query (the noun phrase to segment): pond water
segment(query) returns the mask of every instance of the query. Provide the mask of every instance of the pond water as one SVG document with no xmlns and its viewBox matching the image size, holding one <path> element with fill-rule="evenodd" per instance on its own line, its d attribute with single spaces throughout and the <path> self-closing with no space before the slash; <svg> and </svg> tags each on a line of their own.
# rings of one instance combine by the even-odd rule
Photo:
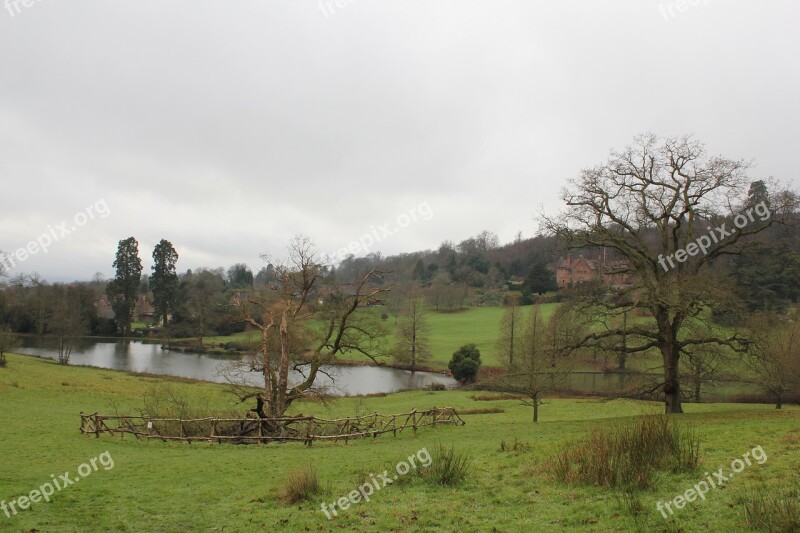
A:
<svg viewBox="0 0 800 533">
<path fill-rule="evenodd" d="M 116 339 L 81 339 L 73 351 L 70 364 L 184 377 L 221 383 L 227 382 L 220 372 L 220 367 L 235 359 L 216 355 L 164 350 L 160 342 L 141 340 L 124 341 Z M 353 395 L 394 392 L 400 390 L 423 388 L 433 383 L 441 383 L 450 388 L 456 384 L 455 380 L 443 374 L 427 372 L 413 372 L 386 367 L 368 366 L 325 366 L 321 369 L 331 377 L 319 373 L 315 387 L 329 387 L 328 391 L 335 395 Z M 623 391 L 636 378 L 628 374 L 592 372 L 575 372 L 569 378 L 565 388 L 586 393 L 613 393 Z M 704 385 L 702 398 L 707 401 L 727 401 L 744 392 L 755 392 L 751 385 L 739 383 L 722 383 L 713 388 Z M 18 352 L 56 359 L 57 352 L 55 338 L 24 337 Z M 244 379 L 257 386 L 263 383 L 262 375 L 250 372 Z M 298 372 L 290 370 L 290 383 L 298 382 L 304 377 Z M 690 382 L 684 382 L 684 387 L 687 392 L 692 388 Z"/>
<path fill-rule="evenodd" d="M 220 372 L 220 367 L 231 361 L 231 358 L 198 353 L 170 351 L 161 348 L 161 343 L 138 340 L 127 341 L 112 339 L 105 340 L 91 339 L 81 339 L 73 350 L 70 361 L 70 365 L 84 365 L 119 370 L 177 376 L 221 383 L 227 382 Z M 413 372 L 386 367 L 368 366 L 325 366 L 321 368 L 330 376 L 318 374 L 315 387 L 330 387 L 329 392 L 336 395 L 352 395 L 395 392 L 399 390 L 423 388 L 433 383 L 442 383 L 449 387 L 455 385 L 455 380 L 442 374 L 427 372 Z M 55 338 L 26 337 L 22 339 L 22 345 L 16 352 L 56 359 L 57 354 Z M 259 373 L 251 373 L 245 378 L 253 384 L 264 383 Z M 290 383 L 299 382 L 303 377 L 298 371 L 290 371 Z"/>
</svg>

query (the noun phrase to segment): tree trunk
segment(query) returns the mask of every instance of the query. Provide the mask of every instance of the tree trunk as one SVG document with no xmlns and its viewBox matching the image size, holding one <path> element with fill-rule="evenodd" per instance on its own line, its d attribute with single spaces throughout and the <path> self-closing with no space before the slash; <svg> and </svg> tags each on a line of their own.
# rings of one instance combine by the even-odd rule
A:
<svg viewBox="0 0 800 533">
<path fill-rule="evenodd" d="M 622 351 L 618 357 L 618 369 L 623 371 L 626 367 L 627 349 L 627 310 L 623 314 L 623 326 L 622 347 Z"/>
<path fill-rule="evenodd" d="M 681 402 L 680 385 L 678 371 L 678 359 L 677 354 L 671 354 L 664 357 L 665 375 L 664 389 L 665 399 L 665 414 L 683 413 Z"/>
<path fill-rule="evenodd" d="M 287 407 L 286 400 L 288 383 L 289 357 L 289 345 L 287 316 L 287 311 L 283 310 L 281 321 L 279 328 L 280 344 L 281 348 L 280 361 L 278 371 L 278 379 L 276 395 L 276 404 L 274 409 L 278 416 L 283 416 Z"/>
<path fill-rule="evenodd" d="M 700 402 L 701 392 L 701 379 L 697 377 L 694 381 L 694 398 L 696 402 Z"/>
<path fill-rule="evenodd" d="M 680 380 L 679 369 L 679 359 L 680 353 L 675 334 L 675 323 L 670 321 L 668 313 L 662 309 L 656 314 L 660 339 L 660 350 L 662 354 L 664 369 L 664 382 L 663 387 L 665 399 L 665 414 L 683 413 L 681 402 Z"/>
<path fill-rule="evenodd" d="M 783 392 L 779 392 L 777 396 L 775 409 L 779 410 L 782 409 Z"/>
<path fill-rule="evenodd" d="M 411 358 L 411 367 L 412 373 L 416 368 L 416 347 L 417 343 L 416 340 L 417 328 L 416 321 L 412 317 L 412 322 L 411 327 L 413 328 L 412 333 Z"/>
<path fill-rule="evenodd" d="M 539 401 L 539 397 L 537 393 L 536 395 L 533 396 L 533 421 L 534 423 L 538 422 Z"/>
</svg>

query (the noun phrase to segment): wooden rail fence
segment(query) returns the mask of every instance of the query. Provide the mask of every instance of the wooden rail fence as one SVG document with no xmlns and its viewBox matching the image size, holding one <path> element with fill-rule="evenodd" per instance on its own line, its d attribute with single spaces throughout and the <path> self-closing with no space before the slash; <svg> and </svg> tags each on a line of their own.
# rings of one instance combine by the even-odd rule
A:
<svg viewBox="0 0 800 533">
<path fill-rule="evenodd" d="M 452 407 L 440 408 L 434 407 L 427 410 L 413 410 L 407 413 L 389 415 L 373 414 L 355 417 L 328 419 L 306 416 L 271 418 L 223 418 L 211 417 L 192 419 L 170 418 L 153 418 L 142 416 L 111 416 L 81 413 L 81 433 L 88 435 L 94 434 L 98 438 L 105 433 L 122 437 L 126 434 L 134 435 L 138 439 L 155 439 L 191 442 L 195 441 L 247 443 L 266 443 L 276 441 L 300 441 L 310 446 L 315 440 L 334 441 L 370 437 L 375 438 L 390 431 L 394 436 L 406 429 L 411 428 L 415 434 L 420 427 L 443 425 L 459 426 L 466 424 Z"/>
</svg>

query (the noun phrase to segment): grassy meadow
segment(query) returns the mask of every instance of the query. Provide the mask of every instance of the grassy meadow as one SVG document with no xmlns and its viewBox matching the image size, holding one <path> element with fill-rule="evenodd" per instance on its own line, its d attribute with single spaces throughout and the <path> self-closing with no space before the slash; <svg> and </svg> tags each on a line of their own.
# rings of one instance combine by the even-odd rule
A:
<svg viewBox="0 0 800 533">
<path fill-rule="evenodd" d="M 625 400 L 549 399 L 542 405 L 539 424 L 531 423 L 531 409 L 511 399 L 480 401 L 481 391 L 416 391 L 377 397 L 347 397 L 327 405 L 308 401 L 293 405 L 291 412 L 333 417 L 373 412 L 398 413 L 435 406 L 451 406 L 463 413 L 466 426 L 425 428 L 418 432 L 343 443 L 232 445 L 143 442 L 130 438 L 83 436 L 79 432 L 79 412 L 133 412 L 150 390 L 167 390 L 193 403 L 220 410 L 247 409 L 234 401 L 222 385 L 88 368 L 60 366 L 48 360 L 10 354 L 7 368 L 0 368 L 0 501 L 10 502 L 67 471 L 74 474 L 79 466 L 107 451 L 113 459 L 113 469 L 102 468 L 43 502 L 9 517 L 0 512 L 0 531 L 504 531 L 735 531 L 746 527 L 742 501 L 750 494 L 775 494 L 797 482 L 800 465 L 800 409 L 789 406 L 778 412 L 769 405 L 725 404 L 686 404 L 687 413 L 676 417 L 680 424 L 694 427 L 700 439 L 701 464 L 696 471 L 658 474 L 654 486 L 637 494 L 635 505 L 623 490 L 599 486 L 569 485 L 554 479 L 546 463 L 558 452 L 596 427 L 604 428 L 638 415 L 660 412 L 661 404 Z M 424 448 L 432 452 L 439 444 L 470 455 L 466 479 L 456 486 L 438 486 L 410 474 L 329 521 L 319 506 L 349 494 L 367 475 L 388 469 Z M 666 521 L 656 509 L 656 502 L 674 498 L 704 478 L 704 472 L 717 470 L 759 445 L 769 458 L 762 464 L 753 463 L 723 487 L 709 491 L 705 500 L 690 503 Z M 311 464 L 315 467 L 324 491 L 292 505 L 277 499 L 290 473 Z M 470 410 L 488 409 L 501 412 L 469 415 Z"/>
<path fill-rule="evenodd" d="M 432 357 L 424 365 L 437 369 L 446 369 L 452 355 L 460 346 L 468 342 L 475 343 L 481 352 L 482 364 L 489 366 L 501 366 L 501 362 L 494 351 L 499 334 L 500 324 L 505 308 L 492 306 L 470 308 L 453 312 L 437 312 L 430 310 L 427 315 L 429 330 L 428 340 Z M 228 336 L 206 337 L 203 343 L 250 342 L 255 342 L 259 339 L 257 331 L 246 331 Z M 396 328 L 395 316 L 390 316 L 384 323 L 388 327 L 387 346 L 393 345 Z M 540 305 L 540 313 L 546 321 L 558 304 L 549 303 Z M 343 360 L 368 361 L 366 357 L 356 353 L 351 353 L 338 357 Z M 379 315 L 386 309 L 378 307 L 364 310 Z M 532 306 L 525 306 L 521 308 L 526 318 Z"/>
</svg>

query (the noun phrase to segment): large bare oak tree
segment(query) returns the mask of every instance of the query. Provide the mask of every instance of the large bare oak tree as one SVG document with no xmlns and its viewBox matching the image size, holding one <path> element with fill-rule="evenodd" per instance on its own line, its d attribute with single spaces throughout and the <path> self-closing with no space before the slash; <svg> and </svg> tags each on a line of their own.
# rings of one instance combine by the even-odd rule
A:
<svg viewBox="0 0 800 533">
<path fill-rule="evenodd" d="M 796 205 L 794 193 L 774 191 L 757 206 L 747 200 L 749 163 L 708 154 L 703 144 L 690 137 L 661 139 L 652 134 L 638 136 L 632 145 L 621 151 L 612 151 L 607 161 L 595 167 L 584 170 L 561 193 L 567 208 L 557 217 L 541 217 L 545 227 L 572 248 L 591 247 L 621 258 L 607 273 L 629 278 L 630 284 L 617 287 L 612 296 L 599 290 L 595 304 L 608 312 L 642 310 L 653 319 L 610 328 L 587 335 L 583 344 L 592 345 L 614 336 L 639 340 L 624 347 L 628 355 L 658 349 L 663 361 L 663 381 L 658 387 L 663 391 L 666 413 L 682 413 L 679 361 L 683 353 L 706 346 L 743 351 L 745 343 L 737 330 L 722 330 L 708 320 L 708 308 L 723 299 L 727 288 L 721 280 L 725 277 L 712 266 L 723 255 L 742 253 L 752 240 L 748 238 L 791 215 Z"/>
</svg>

